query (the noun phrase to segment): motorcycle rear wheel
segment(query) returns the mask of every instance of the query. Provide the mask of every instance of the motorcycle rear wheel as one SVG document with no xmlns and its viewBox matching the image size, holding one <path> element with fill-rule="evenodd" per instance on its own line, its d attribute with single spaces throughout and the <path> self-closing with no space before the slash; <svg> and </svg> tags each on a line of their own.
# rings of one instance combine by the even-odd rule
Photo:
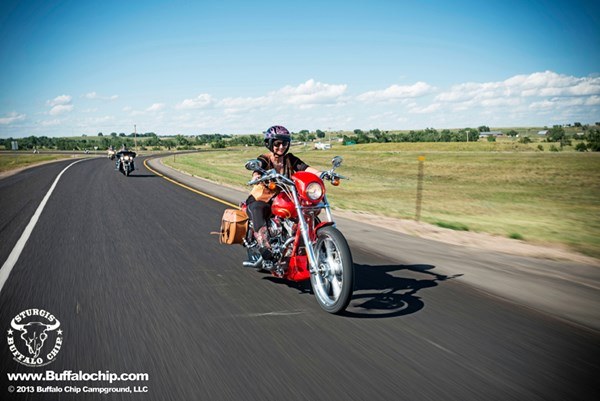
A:
<svg viewBox="0 0 600 401">
<path fill-rule="evenodd" d="M 354 283 L 354 273 L 352 256 L 346 240 L 342 233 L 333 226 L 327 226 L 320 229 L 317 233 L 317 239 L 314 247 L 316 260 L 318 265 L 316 274 L 311 274 L 311 285 L 316 298 L 321 308 L 330 313 L 335 314 L 343 312 L 350 302 L 352 296 Z"/>
</svg>

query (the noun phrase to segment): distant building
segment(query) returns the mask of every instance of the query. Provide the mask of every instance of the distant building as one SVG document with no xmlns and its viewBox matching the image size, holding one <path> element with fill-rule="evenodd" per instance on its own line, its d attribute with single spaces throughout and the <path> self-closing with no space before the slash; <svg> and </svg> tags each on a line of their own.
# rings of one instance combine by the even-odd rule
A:
<svg viewBox="0 0 600 401">
<path fill-rule="evenodd" d="M 486 138 L 490 136 L 497 137 L 503 136 L 503 133 L 500 131 L 490 131 L 486 132 L 480 132 L 479 134 L 479 138 Z"/>
<path fill-rule="evenodd" d="M 314 144 L 314 149 L 322 150 L 331 149 L 331 144 L 327 143 L 324 143 L 318 142 Z"/>
<path fill-rule="evenodd" d="M 539 130 L 537 134 L 541 136 L 544 136 L 548 134 L 549 130 L 541 130 L 540 132 Z"/>
</svg>

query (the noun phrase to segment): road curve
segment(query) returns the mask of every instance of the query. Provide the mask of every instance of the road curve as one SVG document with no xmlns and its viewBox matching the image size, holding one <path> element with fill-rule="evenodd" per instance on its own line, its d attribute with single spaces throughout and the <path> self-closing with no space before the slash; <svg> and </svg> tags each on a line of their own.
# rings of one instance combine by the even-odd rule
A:
<svg viewBox="0 0 600 401">
<path fill-rule="evenodd" d="M 148 393 L 99 395 L 94 393 L 60 394 L 60 399 L 118 399 L 173 400 L 191 399 L 230 400 L 399 400 L 579 400 L 596 399 L 600 388 L 597 382 L 600 345 L 598 332 L 485 293 L 447 272 L 424 254 L 409 262 L 361 247 L 355 240 L 350 242 L 355 262 L 357 289 L 346 316 L 332 316 L 321 311 L 307 286 L 284 282 L 241 266 L 243 248 L 222 246 L 211 232 L 217 230 L 225 206 L 170 183 L 147 170 L 139 159 L 135 173 L 128 178 L 114 171 L 114 164 L 104 158 L 88 160 L 74 165 L 63 174 L 0 294 L 0 327 L 7 332 L 15 315 L 30 308 L 43 308 L 60 319 L 63 342 L 55 361 L 43 367 L 27 367 L 13 360 L 9 345 L 0 346 L 0 394 L 7 400 L 9 386 L 25 386 L 33 383 L 8 381 L 7 373 L 51 371 L 96 372 L 140 372 L 149 374 L 148 382 L 118 382 L 118 386 L 147 386 Z M 31 169 L 0 181 L 0 256 L 3 263 L 50 186 L 68 162 L 59 162 Z M 39 385 L 117 386 L 106 382 L 35 382 Z M 25 394 L 30 399 L 57 399 L 56 394 Z"/>
</svg>

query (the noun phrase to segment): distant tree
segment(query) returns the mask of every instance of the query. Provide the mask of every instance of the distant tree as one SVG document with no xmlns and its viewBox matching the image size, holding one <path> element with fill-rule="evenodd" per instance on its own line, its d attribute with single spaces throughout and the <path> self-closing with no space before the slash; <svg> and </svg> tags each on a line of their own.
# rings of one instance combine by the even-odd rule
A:
<svg viewBox="0 0 600 401">
<path fill-rule="evenodd" d="M 550 142 L 559 142 L 565 139 L 565 131 L 563 127 L 559 125 L 554 125 L 552 129 L 550 129 L 547 135 L 547 141 Z"/>
<path fill-rule="evenodd" d="M 216 149 L 225 148 L 226 146 L 225 142 L 222 140 L 220 139 L 214 142 L 211 142 L 211 148 L 212 148 Z"/>
<path fill-rule="evenodd" d="M 487 141 L 490 142 L 496 142 L 496 138 L 492 135 L 488 135 L 487 137 Z"/>
<path fill-rule="evenodd" d="M 303 133 L 297 133 L 292 135 L 292 137 L 298 141 L 302 142 L 306 142 L 307 138 L 307 134 Z"/>
<path fill-rule="evenodd" d="M 100 131 L 97 136 L 100 137 L 104 136 L 103 135 L 102 131 L 101 133 Z"/>
<path fill-rule="evenodd" d="M 162 141 L 161 140 L 161 145 L 165 146 L 169 150 L 174 147 L 175 147 L 175 144 L 173 140 L 169 139 L 168 140 Z"/>
<path fill-rule="evenodd" d="M 117 135 L 117 133 L 116 132 L 112 132 L 110 135 L 112 136 L 110 137 L 116 137 Z"/>
<path fill-rule="evenodd" d="M 186 146 L 190 144 L 190 143 L 187 138 L 182 135 L 176 135 L 175 138 L 177 145 L 182 146 Z"/>
<path fill-rule="evenodd" d="M 582 127 L 582 124 L 579 122 L 575 122 L 574 125 L 574 127 Z"/>
<path fill-rule="evenodd" d="M 480 126 L 479 128 L 478 126 L 478 131 L 481 132 L 490 132 L 490 128 L 487 126 Z"/>
<path fill-rule="evenodd" d="M 507 132 L 507 135 L 511 137 L 515 137 L 518 136 L 518 132 L 514 130 L 511 130 Z"/>
<path fill-rule="evenodd" d="M 160 141 L 158 137 L 156 136 L 152 136 L 146 141 L 146 145 L 154 147 L 160 145 Z"/>
<path fill-rule="evenodd" d="M 322 131 L 318 129 L 317 128 L 316 133 L 317 137 L 321 139 L 324 138 L 325 138 L 326 133 Z"/>
<path fill-rule="evenodd" d="M 591 129 L 586 135 L 588 143 L 587 146 L 588 150 L 596 152 L 600 151 L 600 129 Z"/>
<path fill-rule="evenodd" d="M 530 138 L 528 136 L 524 136 L 519 139 L 519 143 L 527 144 L 532 142 Z"/>
<path fill-rule="evenodd" d="M 577 144 L 575 148 L 576 151 L 583 152 L 587 151 L 587 145 L 585 143 L 581 142 Z"/>
</svg>

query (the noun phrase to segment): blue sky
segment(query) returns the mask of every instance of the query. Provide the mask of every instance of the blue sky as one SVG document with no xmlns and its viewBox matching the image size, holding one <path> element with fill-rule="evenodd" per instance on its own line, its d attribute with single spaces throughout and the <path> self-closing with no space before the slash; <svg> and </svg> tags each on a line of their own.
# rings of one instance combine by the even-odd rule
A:
<svg viewBox="0 0 600 401">
<path fill-rule="evenodd" d="M 289 1 L 150 1 L 76 0 L 72 1 L 2 0 L 0 10 L 0 137 L 93 135 L 114 132 L 154 132 L 165 135 L 214 133 L 231 134 L 258 133 L 276 123 L 294 130 L 409 129 L 548 125 L 578 122 L 594 124 L 600 120 L 600 3 L 596 1 L 445 1 L 441 0 Z"/>
</svg>

